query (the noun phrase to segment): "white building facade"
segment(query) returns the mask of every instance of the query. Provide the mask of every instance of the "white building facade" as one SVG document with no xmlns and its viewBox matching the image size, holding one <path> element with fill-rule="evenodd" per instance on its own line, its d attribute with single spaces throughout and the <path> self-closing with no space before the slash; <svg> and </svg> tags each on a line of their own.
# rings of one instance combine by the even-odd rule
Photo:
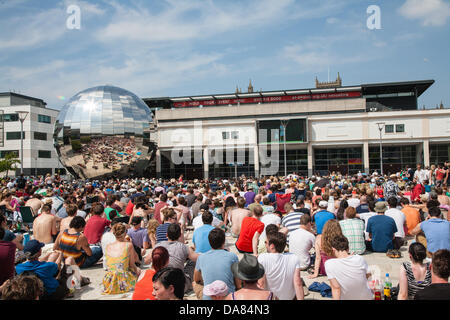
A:
<svg viewBox="0 0 450 320">
<path fill-rule="evenodd" d="M 450 109 L 418 110 L 417 99 L 434 81 L 427 80 L 396 83 L 375 84 L 327 89 L 315 89 L 208 96 L 171 98 L 171 108 L 157 110 L 155 114 L 158 148 L 156 162 L 156 176 L 169 177 L 183 175 L 187 178 L 235 177 L 244 174 L 248 176 L 281 175 L 293 173 L 308 175 L 335 171 L 345 174 L 370 173 L 376 170 L 380 173 L 380 137 L 379 122 L 382 129 L 381 134 L 383 169 L 385 173 L 394 173 L 407 166 L 441 164 L 450 158 Z M 250 97 L 256 97 L 258 103 L 251 103 Z M 225 106 L 223 101 L 231 103 Z"/>
<path fill-rule="evenodd" d="M 0 144 L 0 158 L 4 158 L 7 153 L 14 153 L 20 161 L 21 143 L 20 135 L 21 133 L 21 123 L 17 111 L 23 111 L 28 112 L 23 124 L 23 171 L 24 175 L 29 176 L 44 175 L 48 173 L 53 174 L 59 171 L 64 173 L 64 170 L 58 159 L 53 142 L 53 134 L 55 121 L 59 111 L 47 108 L 45 102 L 39 99 L 9 92 L 7 93 L 0 93 L 0 110 L 4 112 L 2 113 L 3 121 L 3 140 L 3 144 Z M 20 174 L 20 164 L 17 164 L 15 172 L 10 172 L 9 175 Z"/>
</svg>

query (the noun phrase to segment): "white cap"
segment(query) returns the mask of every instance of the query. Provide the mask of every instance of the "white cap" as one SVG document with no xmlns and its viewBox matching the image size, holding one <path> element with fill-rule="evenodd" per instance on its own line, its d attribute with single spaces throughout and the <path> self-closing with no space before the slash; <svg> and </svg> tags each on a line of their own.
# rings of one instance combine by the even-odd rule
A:
<svg viewBox="0 0 450 320">
<path fill-rule="evenodd" d="M 324 200 L 323 200 L 319 202 L 319 206 L 320 208 L 324 208 L 328 207 L 328 202 Z"/>
</svg>

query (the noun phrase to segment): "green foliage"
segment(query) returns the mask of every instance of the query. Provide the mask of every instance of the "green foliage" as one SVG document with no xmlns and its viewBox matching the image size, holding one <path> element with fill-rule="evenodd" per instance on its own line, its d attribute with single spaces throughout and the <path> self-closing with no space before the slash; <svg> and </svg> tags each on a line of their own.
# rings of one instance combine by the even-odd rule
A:
<svg viewBox="0 0 450 320">
<path fill-rule="evenodd" d="M 6 154 L 5 158 L 0 160 L 0 173 L 1 173 L 6 171 L 6 175 L 8 175 L 10 171 L 15 169 L 15 164 L 20 164 L 20 160 L 17 159 L 15 154 L 13 153 L 9 153 L 7 154 Z"/>
</svg>

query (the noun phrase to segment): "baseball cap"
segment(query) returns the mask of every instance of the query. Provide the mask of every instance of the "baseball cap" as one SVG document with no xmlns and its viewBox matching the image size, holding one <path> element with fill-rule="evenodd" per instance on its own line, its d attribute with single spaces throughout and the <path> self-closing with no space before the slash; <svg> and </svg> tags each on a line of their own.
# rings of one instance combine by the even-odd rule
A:
<svg viewBox="0 0 450 320">
<path fill-rule="evenodd" d="M 328 202 L 323 200 L 319 202 L 319 207 L 324 208 L 328 207 Z"/>
<path fill-rule="evenodd" d="M 27 242 L 23 249 L 24 253 L 29 253 L 29 256 L 33 256 L 38 253 L 41 248 L 45 246 L 45 244 L 40 242 L 37 240 L 31 240 Z"/>
</svg>

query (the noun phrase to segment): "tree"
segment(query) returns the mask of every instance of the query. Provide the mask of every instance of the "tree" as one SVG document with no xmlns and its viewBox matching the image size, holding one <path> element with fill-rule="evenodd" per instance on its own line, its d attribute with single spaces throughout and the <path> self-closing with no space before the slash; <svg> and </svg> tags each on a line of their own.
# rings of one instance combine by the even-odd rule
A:
<svg viewBox="0 0 450 320">
<path fill-rule="evenodd" d="M 15 169 L 15 167 L 14 165 L 18 163 L 20 164 L 20 160 L 18 160 L 16 154 L 11 152 L 7 154 L 6 154 L 4 159 L 0 160 L 0 173 L 7 171 L 6 172 L 7 177 L 9 175 L 9 171 Z"/>
</svg>

